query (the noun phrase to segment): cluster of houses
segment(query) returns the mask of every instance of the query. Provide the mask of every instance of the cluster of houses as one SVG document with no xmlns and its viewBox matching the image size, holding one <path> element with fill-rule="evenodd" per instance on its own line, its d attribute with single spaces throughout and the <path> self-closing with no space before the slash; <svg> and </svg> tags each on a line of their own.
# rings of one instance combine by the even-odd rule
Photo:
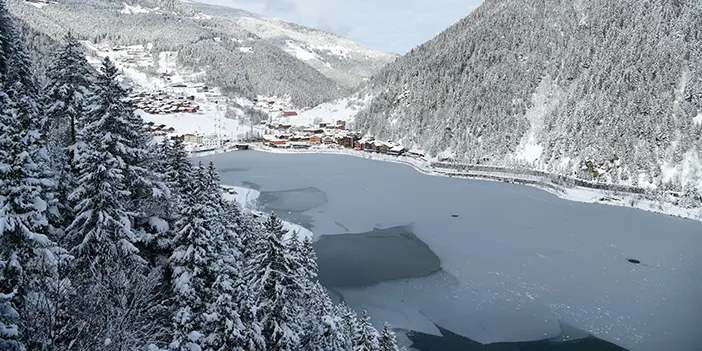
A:
<svg viewBox="0 0 702 351">
<path fill-rule="evenodd" d="M 403 146 L 395 143 L 376 140 L 372 137 L 363 137 L 357 132 L 346 130 L 346 121 L 337 121 L 336 124 L 326 123 L 320 123 L 318 127 L 293 128 L 292 126 L 283 124 L 272 124 L 267 126 L 273 133 L 263 137 L 263 143 L 268 146 L 276 148 L 307 149 L 315 145 L 335 145 L 339 147 L 398 156 L 403 155 L 420 158 L 425 157 L 421 152 L 410 150 Z"/>
<path fill-rule="evenodd" d="M 175 128 L 162 124 L 157 125 L 153 122 L 149 122 L 144 125 L 145 130 L 146 129 L 154 135 L 163 136 L 175 132 Z"/>
<path fill-rule="evenodd" d="M 187 113 L 194 113 L 199 110 L 199 106 L 194 103 L 195 98 L 194 96 L 182 97 L 174 97 L 161 90 L 157 90 L 153 92 L 141 92 L 130 94 L 126 101 L 131 104 L 134 108 L 139 109 L 151 114 Z"/>
</svg>

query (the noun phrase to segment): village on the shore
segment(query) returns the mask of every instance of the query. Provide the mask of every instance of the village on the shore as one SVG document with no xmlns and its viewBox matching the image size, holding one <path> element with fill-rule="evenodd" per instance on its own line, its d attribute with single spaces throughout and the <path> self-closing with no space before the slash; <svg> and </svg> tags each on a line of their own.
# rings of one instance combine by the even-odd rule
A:
<svg viewBox="0 0 702 351">
<path fill-rule="evenodd" d="M 266 123 L 266 129 L 272 133 L 264 135 L 260 140 L 264 145 L 275 148 L 292 149 L 308 149 L 321 146 L 343 148 L 398 156 L 403 155 L 420 158 L 424 157 L 423 153 L 409 149 L 397 143 L 382 141 L 369 136 L 363 136 L 357 132 L 347 129 L 346 121 L 338 120 L 334 123 L 320 123 L 316 125 L 297 127 L 290 124 L 280 123 Z"/>
<path fill-rule="evenodd" d="M 234 148 L 246 148 L 253 144 L 268 148 L 299 150 L 308 149 L 345 149 L 399 156 L 403 155 L 418 158 L 424 158 L 423 152 L 411 150 L 395 142 L 376 139 L 352 130 L 346 121 L 332 111 L 328 113 L 316 111 L 309 107 L 295 107 L 287 97 L 267 96 L 256 96 L 250 100 L 239 98 L 232 108 L 230 99 L 223 95 L 217 87 L 209 87 L 203 83 L 201 73 L 176 70 L 176 53 L 162 52 L 156 60 L 150 53 L 148 48 L 140 45 L 105 47 L 86 42 L 87 48 L 97 56 L 109 56 L 114 60 L 122 72 L 133 80 L 132 91 L 126 100 L 145 120 L 144 128 L 160 138 L 179 139 L 183 141 L 190 152 L 195 153 Z M 259 123 L 245 122 L 250 119 L 242 108 L 248 108 L 268 118 Z M 157 71 L 144 76 L 141 72 L 157 65 Z M 226 109 L 238 111 L 228 116 Z M 94 59 L 92 64 L 99 65 L 100 61 Z M 316 118 L 308 117 L 311 112 Z"/>
</svg>

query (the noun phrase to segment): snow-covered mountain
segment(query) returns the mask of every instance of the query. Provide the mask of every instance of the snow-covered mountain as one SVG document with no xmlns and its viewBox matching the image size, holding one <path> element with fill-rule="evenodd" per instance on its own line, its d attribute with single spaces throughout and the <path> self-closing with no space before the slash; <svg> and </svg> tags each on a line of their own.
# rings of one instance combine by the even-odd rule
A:
<svg viewBox="0 0 702 351">
<path fill-rule="evenodd" d="M 367 89 L 374 98 L 371 105 L 356 115 L 356 127 L 384 140 L 396 140 L 436 155 L 455 158 L 466 162 L 506 166 L 521 166 L 610 183 L 628 184 L 646 188 L 683 192 L 684 198 L 700 202 L 702 190 L 702 47 L 702 7 L 697 0 L 611 0 L 576 1 L 487 0 L 467 17 L 375 74 Z"/>
<path fill-rule="evenodd" d="M 217 17 L 231 21 L 231 26 L 243 29 L 257 35 L 260 39 L 272 44 L 313 67 L 327 77 L 347 88 L 356 88 L 384 66 L 395 59 L 397 55 L 371 50 L 355 42 L 330 33 L 274 18 L 263 17 L 244 11 L 197 3 L 192 3 L 191 6 L 201 12 L 206 16 Z M 223 11 L 227 11 L 227 15 L 223 16 Z"/>
<path fill-rule="evenodd" d="M 353 42 L 325 32 L 274 19 L 266 18 L 241 10 L 176 0 L 131 0 L 126 2 L 110 0 L 64 0 L 57 2 L 43 1 L 8 0 L 8 7 L 11 13 L 35 31 L 57 40 L 70 30 L 79 37 L 96 44 L 109 43 L 113 45 L 145 45 L 156 58 L 163 51 L 177 52 L 177 68 L 203 72 L 206 83 L 222 88 L 223 92 L 252 97 L 257 95 L 288 96 L 298 106 L 314 105 L 345 96 L 385 65 L 395 59 L 395 55 L 373 51 Z"/>
</svg>

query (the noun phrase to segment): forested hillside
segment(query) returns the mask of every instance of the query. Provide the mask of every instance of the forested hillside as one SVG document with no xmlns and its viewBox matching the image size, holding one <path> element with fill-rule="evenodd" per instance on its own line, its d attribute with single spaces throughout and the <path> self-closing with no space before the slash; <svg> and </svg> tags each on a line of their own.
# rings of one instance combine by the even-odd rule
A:
<svg viewBox="0 0 702 351">
<path fill-rule="evenodd" d="M 98 43 L 108 42 L 114 45 L 153 45 L 150 52 L 156 57 L 163 51 L 178 52 L 178 66 L 206 73 L 207 83 L 220 87 L 224 91 L 251 97 L 257 94 L 269 96 L 291 96 L 293 102 L 300 106 L 311 106 L 346 95 L 354 88 L 384 65 L 394 59 L 393 55 L 372 51 L 352 42 L 330 34 L 270 19 L 261 18 L 253 14 L 237 10 L 172 0 L 157 1 L 135 0 L 127 2 L 112 0 L 69 0 L 46 4 L 31 3 L 23 0 L 8 0 L 9 11 L 37 32 L 58 41 L 69 29 L 80 39 Z"/>
<path fill-rule="evenodd" d="M 395 336 L 388 325 L 379 333 L 364 312 L 360 317 L 346 305 L 334 305 L 317 279 L 316 258 L 309 239 L 300 240 L 295 233 L 288 233 L 275 215 L 256 219 L 235 204 L 224 199 L 215 167 L 191 163 L 181 141 L 155 143 L 143 123 L 125 101 L 127 95 L 113 63 L 106 57 L 98 73 L 89 66 L 77 38 L 67 35 L 53 55 L 41 80 L 36 76 L 17 26 L 0 0 L 0 350 L 183 350 L 359 350 L 396 351 Z"/>
<path fill-rule="evenodd" d="M 687 192 L 689 198 L 698 198 L 702 188 L 702 167 L 699 160 L 702 147 L 702 2 L 695 0 L 564 1 L 560 0 L 487 0 L 477 10 L 430 41 L 418 47 L 377 74 L 367 88 L 374 96 L 373 104 L 358 115 L 356 126 L 380 138 L 401 141 L 436 155 L 449 156 L 471 163 L 482 163 L 505 166 L 521 166 L 575 176 L 584 179 Z"/>
</svg>

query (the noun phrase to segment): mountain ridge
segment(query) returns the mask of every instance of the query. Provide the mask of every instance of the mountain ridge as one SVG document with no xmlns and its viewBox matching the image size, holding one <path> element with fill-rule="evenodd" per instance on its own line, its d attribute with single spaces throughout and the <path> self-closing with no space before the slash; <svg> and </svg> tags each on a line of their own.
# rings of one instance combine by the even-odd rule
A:
<svg viewBox="0 0 702 351">
<path fill-rule="evenodd" d="M 702 170 L 698 155 L 702 147 L 702 127 L 695 119 L 702 111 L 702 64 L 702 5 L 694 1 L 669 2 L 656 0 L 611 2 L 607 1 L 567 2 L 554 0 L 530 1 L 487 0 L 470 15 L 378 72 L 365 89 L 373 98 L 373 102 L 356 116 L 356 127 L 379 138 L 400 141 L 407 146 L 421 148 L 433 155 L 475 163 L 503 166 L 522 166 L 609 183 L 633 185 L 649 189 L 677 190 L 698 199 L 702 188 Z"/>
</svg>

